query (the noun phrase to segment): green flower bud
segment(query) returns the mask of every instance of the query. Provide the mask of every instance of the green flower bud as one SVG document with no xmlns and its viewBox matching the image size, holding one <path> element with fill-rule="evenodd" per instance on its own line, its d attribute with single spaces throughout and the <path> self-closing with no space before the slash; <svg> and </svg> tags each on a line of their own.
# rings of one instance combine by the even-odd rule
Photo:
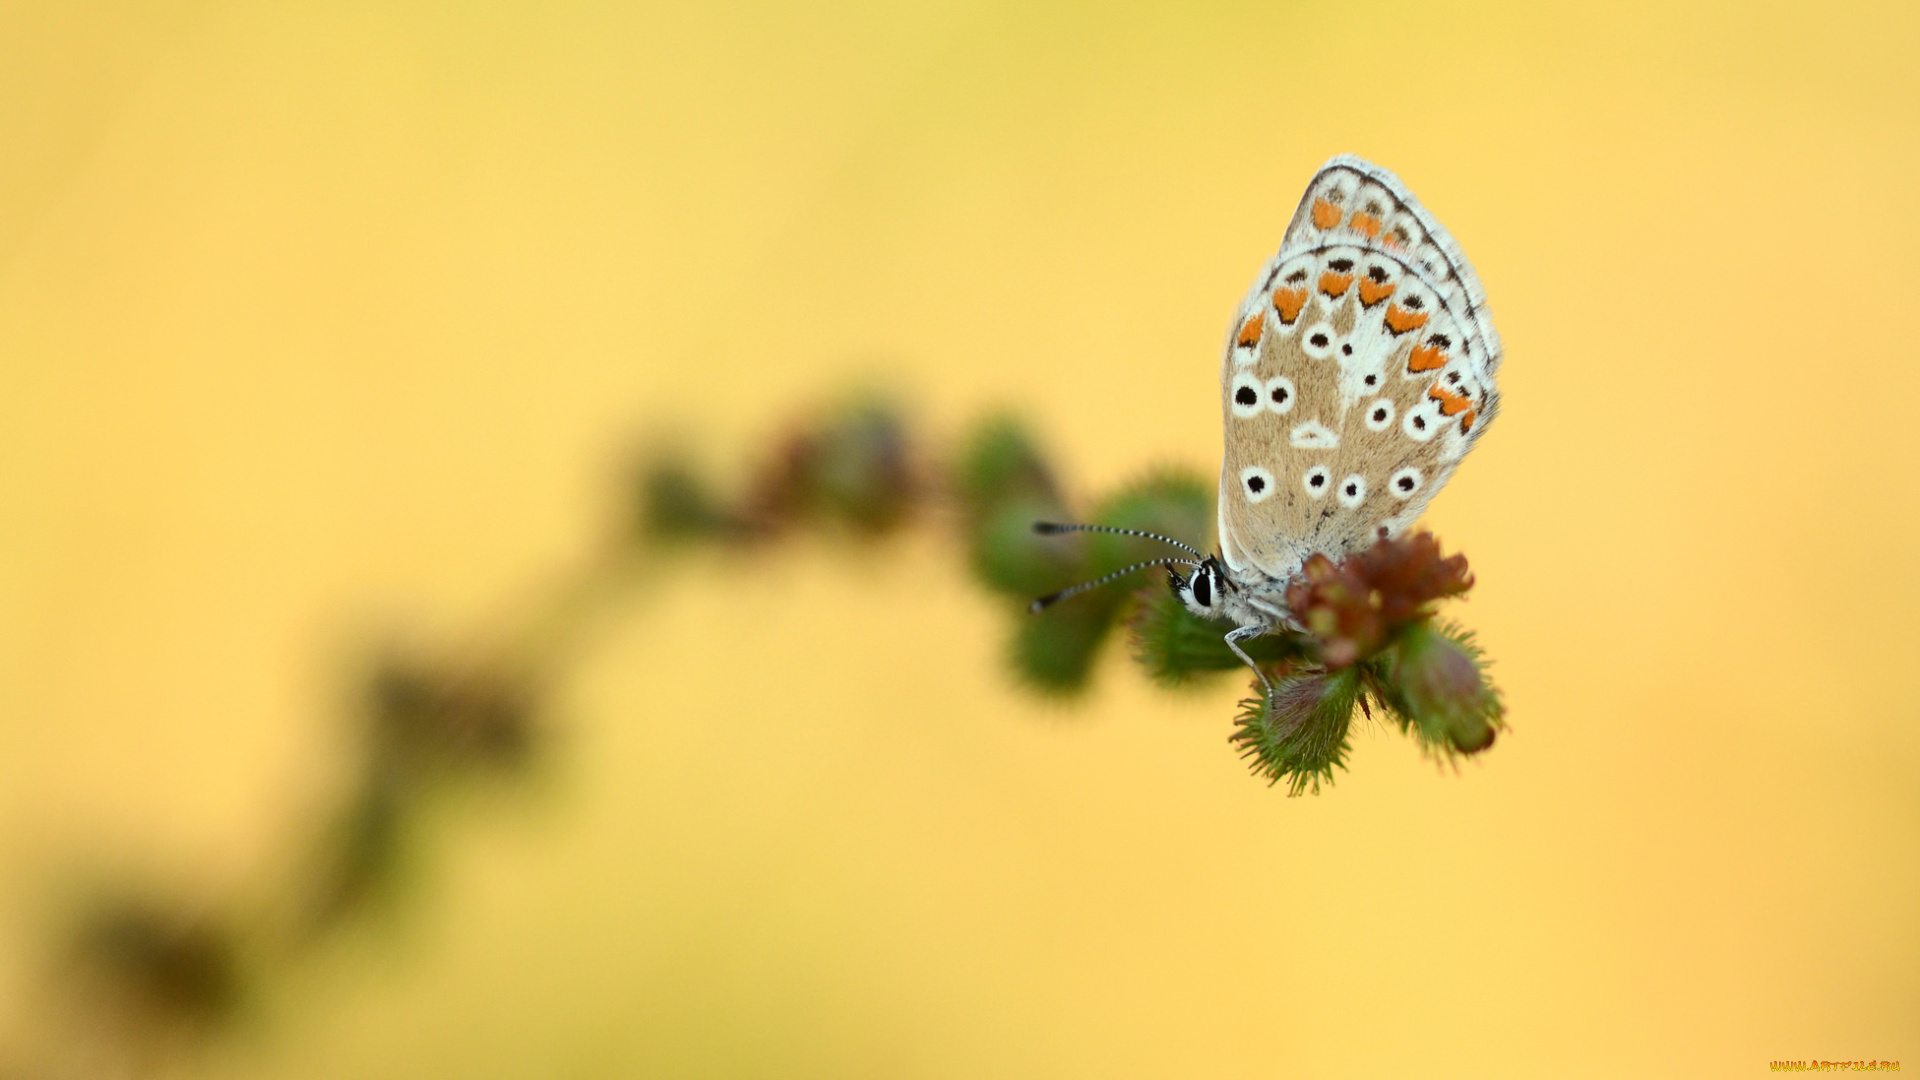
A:
<svg viewBox="0 0 1920 1080">
<path fill-rule="evenodd" d="M 1491 746 L 1502 723 L 1503 705 L 1481 669 L 1482 659 L 1470 635 L 1456 628 L 1423 621 L 1406 626 L 1384 658 L 1383 674 L 1390 687 L 1387 700 L 1405 718 L 1425 746 L 1445 752 L 1474 754 Z"/>
<path fill-rule="evenodd" d="M 1254 773 L 1275 783 L 1285 779 L 1291 796 L 1310 790 L 1317 794 L 1322 781 L 1330 783 L 1334 767 L 1345 769 L 1351 720 L 1362 693 L 1363 681 L 1359 667 L 1348 667 L 1290 676 L 1276 685 L 1270 700 L 1257 698 L 1244 701 L 1230 741 L 1249 762 Z"/>
</svg>

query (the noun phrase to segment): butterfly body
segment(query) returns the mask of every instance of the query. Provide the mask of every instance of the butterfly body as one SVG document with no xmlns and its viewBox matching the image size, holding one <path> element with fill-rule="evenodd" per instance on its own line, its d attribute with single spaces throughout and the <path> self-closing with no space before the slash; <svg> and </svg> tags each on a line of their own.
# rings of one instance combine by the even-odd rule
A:
<svg viewBox="0 0 1920 1080">
<path fill-rule="evenodd" d="M 1311 555 L 1339 559 L 1408 528 L 1493 420 L 1500 404 L 1494 380 L 1502 355 L 1480 284 L 1455 242 L 1392 173 L 1356 157 L 1342 154 L 1323 165 L 1308 186 L 1277 253 L 1261 271 L 1230 326 L 1221 366 L 1224 445 L 1218 500 L 1219 555 L 1196 565 L 1192 575 L 1169 574 L 1175 596 L 1201 617 L 1232 620 L 1237 628 L 1227 639 L 1245 661 L 1237 641 L 1283 628 L 1298 629 L 1283 600 L 1286 587 Z"/>
</svg>

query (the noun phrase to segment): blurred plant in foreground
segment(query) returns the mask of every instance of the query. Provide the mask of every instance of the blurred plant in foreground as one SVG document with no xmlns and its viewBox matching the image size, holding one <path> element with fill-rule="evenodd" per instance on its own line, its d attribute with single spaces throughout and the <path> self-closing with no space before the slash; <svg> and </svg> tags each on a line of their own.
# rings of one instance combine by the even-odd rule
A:
<svg viewBox="0 0 1920 1080">
<path fill-rule="evenodd" d="M 740 542 L 807 525 L 848 526 L 872 536 L 907 521 L 933 491 L 951 497 L 972 573 L 985 588 L 1008 599 L 1014 626 L 1008 660 L 1023 683 L 1044 694 L 1071 695 L 1085 688 L 1100 650 L 1118 626 L 1129 626 L 1134 658 L 1157 683 L 1182 686 L 1245 668 L 1223 640 L 1231 626 L 1196 617 L 1152 574 L 1091 591 L 1032 616 L 1026 610 L 1032 598 L 1077 582 L 1090 581 L 1163 553 L 1152 541 L 1108 533 L 1076 533 L 1065 539 L 1035 536 L 1037 521 L 1076 520 L 1164 534 L 1204 548 L 1213 518 L 1213 482 L 1200 474 L 1160 469 L 1075 511 L 1030 433 L 1008 416 L 989 417 L 970 431 L 943 470 L 909 461 L 903 422 L 870 403 L 824 419 L 782 445 L 736 509 L 704 488 L 674 457 L 653 462 L 644 473 L 643 534 L 678 541 Z M 1287 592 L 1287 603 L 1306 632 L 1264 636 L 1246 645 L 1276 686 L 1271 702 L 1262 694 L 1243 702 L 1230 741 L 1269 782 L 1286 782 L 1291 795 L 1317 789 L 1346 763 L 1352 718 L 1376 712 L 1442 759 L 1475 754 L 1492 745 L 1504 711 L 1470 633 L 1434 618 L 1437 603 L 1466 594 L 1473 584 L 1464 556 L 1444 557 L 1430 533 L 1380 540 L 1339 564 L 1315 555 Z"/>
<path fill-rule="evenodd" d="M 261 883 L 258 896 L 169 903 L 130 888 L 97 904 L 72 935 L 67 971 L 81 1022 L 66 1052 L 43 1053 L 31 1076 L 153 1073 L 208 1036 L 227 1029 L 313 948 L 388 901 L 420 840 L 420 814 L 436 795 L 467 782 L 512 781 L 526 773 L 546 741 L 542 706 L 596 616 L 618 611 L 634 580 L 675 565 L 674 553 L 710 545 L 751 552 L 808 531 L 861 543 L 879 542 L 914 524 L 952 521 L 975 580 L 1007 603 L 1009 663 L 1022 685 L 1061 698 L 1084 691 L 1104 645 L 1124 627 L 1134 659 L 1157 684 L 1183 687 L 1244 669 L 1222 638 L 1231 627 L 1198 619 L 1153 575 L 1113 583 L 1031 616 L 1032 599 L 1163 553 L 1151 540 L 1103 533 L 1036 536 L 1037 521 L 1073 520 L 1161 533 L 1204 549 L 1210 532 L 1214 484 L 1200 473 L 1164 468 L 1094 500 L 1076 504 L 1026 428 L 1007 416 L 986 417 L 945 456 L 914 440 L 903 416 L 874 400 L 857 400 L 792 427 L 772 443 L 731 497 L 703 480 L 677 449 L 642 460 L 625 488 L 630 505 L 596 553 L 477 649 L 436 655 L 387 650 L 367 667 L 352 715 L 353 766 L 323 818 L 307 857 L 286 876 Z M 1443 760 L 1484 751 L 1503 725 L 1500 700 L 1470 633 L 1435 618 L 1434 607 L 1473 585 L 1463 556 L 1444 557 L 1430 534 L 1383 541 L 1339 563 L 1315 556 L 1285 597 L 1305 631 L 1257 638 L 1244 646 L 1276 687 L 1243 702 L 1229 738 L 1258 775 L 1297 794 L 1320 789 L 1346 761 L 1355 714 L 1391 722 Z"/>
</svg>

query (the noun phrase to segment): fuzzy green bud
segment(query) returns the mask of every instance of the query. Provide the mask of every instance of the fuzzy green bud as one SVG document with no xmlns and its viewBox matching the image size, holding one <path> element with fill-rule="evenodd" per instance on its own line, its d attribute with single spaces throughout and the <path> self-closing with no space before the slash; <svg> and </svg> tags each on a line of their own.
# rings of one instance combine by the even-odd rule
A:
<svg viewBox="0 0 1920 1080">
<path fill-rule="evenodd" d="M 1423 743 L 1437 749 L 1473 755 L 1491 746 L 1502 723 L 1503 707 L 1481 668 L 1481 658 L 1469 635 L 1449 627 L 1436 626 L 1428 619 L 1407 625 L 1397 639 L 1384 670 L 1393 690 L 1392 705 L 1404 714 Z"/>
<path fill-rule="evenodd" d="M 1322 782 L 1331 782 L 1334 767 L 1345 768 L 1350 724 L 1364 685 L 1359 667 L 1348 667 L 1290 676 L 1276 685 L 1270 699 L 1257 698 L 1244 701 L 1231 740 L 1257 775 L 1265 776 L 1271 784 L 1285 779 L 1291 796 L 1310 790 L 1317 793 Z"/>
</svg>

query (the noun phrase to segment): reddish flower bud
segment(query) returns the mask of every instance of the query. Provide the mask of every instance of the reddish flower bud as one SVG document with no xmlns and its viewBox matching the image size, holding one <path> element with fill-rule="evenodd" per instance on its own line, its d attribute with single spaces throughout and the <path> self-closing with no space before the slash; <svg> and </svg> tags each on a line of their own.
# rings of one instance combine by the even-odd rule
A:
<svg viewBox="0 0 1920 1080">
<path fill-rule="evenodd" d="M 1381 541 L 1336 563 L 1317 553 L 1309 559 L 1287 591 L 1287 606 L 1319 643 L 1322 660 L 1331 668 L 1345 667 L 1374 654 L 1403 626 L 1427 617 L 1433 601 L 1465 593 L 1473 583 L 1464 556 L 1441 557 L 1439 545 L 1429 532 Z"/>
<path fill-rule="evenodd" d="M 809 519 L 846 525 L 860 535 L 875 536 L 891 531 L 908 519 L 925 489 L 906 441 L 905 425 L 898 416 L 881 406 L 868 404 L 848 408 L 786 438 L 756 473 L 740 515 L 749 535 L 768 537 Z"/>
</svg>

